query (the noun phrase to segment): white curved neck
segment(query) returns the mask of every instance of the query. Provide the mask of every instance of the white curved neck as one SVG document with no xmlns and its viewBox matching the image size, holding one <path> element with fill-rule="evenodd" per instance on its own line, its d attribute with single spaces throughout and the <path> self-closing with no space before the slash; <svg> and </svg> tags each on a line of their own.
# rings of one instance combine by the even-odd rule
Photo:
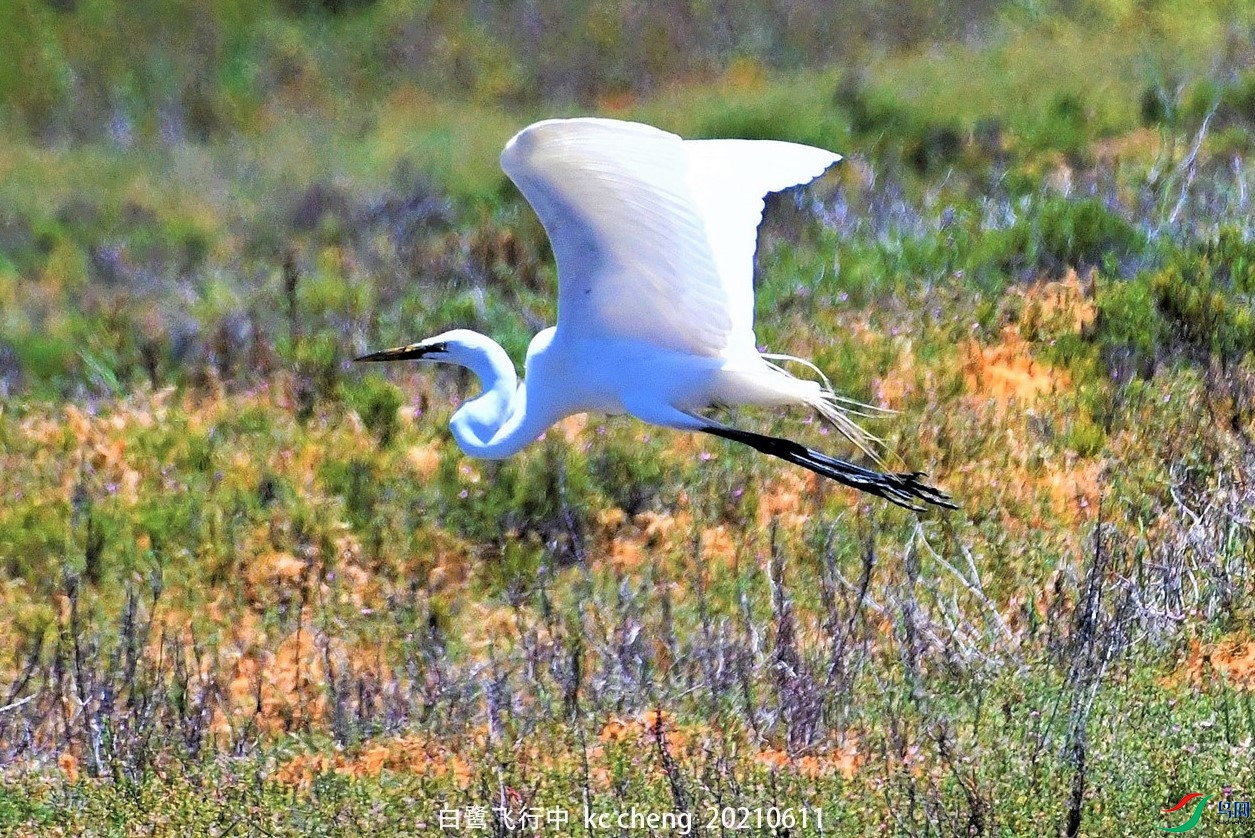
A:
<svg viewBox="0 0 1255 838">
<path fill-rule="evenodd" d="M 450 428 L 460 448 L 468 455 L 481 458 L 496 459 L 508 457 L 535 440 L 547 425 L 540 424 L 534 415 L 528 416 L 526 382 L 519 382 L 514 365 L 502 347 L 491 339 L 479 334 L 459 330 L 457 341 L 448 341 L 446 353 L 439 360 L 457 364 L 470 370 L 479 378 L 484 389 L 480 395 L 462 405 L 450 420 Z"/>
</svg>

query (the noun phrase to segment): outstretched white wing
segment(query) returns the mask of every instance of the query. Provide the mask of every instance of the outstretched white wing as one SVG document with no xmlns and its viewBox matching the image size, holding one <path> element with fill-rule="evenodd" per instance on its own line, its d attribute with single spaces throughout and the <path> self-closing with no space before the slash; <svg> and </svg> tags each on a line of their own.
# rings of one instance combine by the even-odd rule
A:
<svg viewBox="0 0 1255 838">
<path fill-rule="evenodd" d="M 586 336 L 627 337 L 694 354 L 721 356 L 753 348 L 753 257 L 765 194 L 813 179 L 841 158 L 828 151 L 784 142 L 733 140 L 684 141 L 676 135 L 641 124 L 601 118 L 541 121 L 521 131 L 506 145 L 500 164 L 535 209 L 550 237 L 559 272 L 558 328 Z"/>
</svg>

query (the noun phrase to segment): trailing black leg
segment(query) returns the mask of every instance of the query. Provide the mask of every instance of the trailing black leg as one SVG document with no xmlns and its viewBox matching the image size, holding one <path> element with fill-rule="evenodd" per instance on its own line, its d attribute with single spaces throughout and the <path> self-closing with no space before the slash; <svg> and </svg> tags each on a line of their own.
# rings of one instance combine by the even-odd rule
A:
<svg viewBox="0 0 1255 838">
<path fill-rule="evenodd" d="M 919 512 L 925 510 L 915 500 L 949 509 L 958 509 L 947 494 L 920 481 L 925 476 L 922 472 L 904 473 L 884 473 L 861 467 L 847 461 L 828 456 L 790 440 L 719 426 L 712 426 L 701 429 L 708 433 L 747 445 L 761 452 L 800 466 L 847 486 L 880 497 L 900 506 Z"/>
</svg>

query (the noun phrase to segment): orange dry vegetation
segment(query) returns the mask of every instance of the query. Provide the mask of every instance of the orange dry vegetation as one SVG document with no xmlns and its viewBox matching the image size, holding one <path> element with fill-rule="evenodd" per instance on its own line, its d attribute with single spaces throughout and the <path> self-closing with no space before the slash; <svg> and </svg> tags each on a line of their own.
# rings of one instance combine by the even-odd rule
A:
<svg viewBox="0 0 1255 838">
<path fill-rule="evenodd" d="M 819 477 L 812 472 L 799 469 L 782 470 L 760 494 L 757 512 L 757 523 L 760 528 L 766 527 L 775 519 L 781 527 L 788 529 L 802 526 L 810 516 L 808 506 L 819 490 Z"/>
<path fill-rule="evenodd" d="M 61 754 L 58 760 L 58 765 L 70 783 L 76 783 L 79 777 L 79 760 L 71 753 L 67 751 Z"/>
<path fill-rule="evenodd" d="M 942 481 L 961 499 L 982 496 L 990 514 L 998 516 L 1008 532 L 1022 533 L 1026 528 L 1052 534 L 1059 549 L 1072 550 L 1078 546 L 1081 532 L 1075 525 L 1096 516 L 1102 491 L 1103 460 L 1081 458 L 1070 452 L 1052 452 L 1045 463 L 1032 465 L 1030 461 L 1033 450 L 1022 434 L 1007 432 L 1007 452 L 1006 456 L 969 461 Z"/>
<path fill-rule="evenodd" d="M 693 525 L 692 516 L 687 511 L 675 516 L 647 509 L 629 518 L 621 508 L 613 507 L 594 513 L 596 544 L 590 555 L 595 565 L 607 561 L 619 572 L 626 573 L 636 571 L 644 567 L 665 551 L 665 547 L 674 539 L 676 531 L 688 533 Z M 703 548 L 707 556 L 730 554 L 727 538 L 722 538 L 714 527 L 703 534 Z"/>
<path fill-rule="evenodd" d="M 860 750 L 858 740 L 852 738 L 843 745 L 827 752 L 811 753 L 799 756 L 791 756 L 786 752 L 779 749 L 765 749 L 758 752 L 754 758 L 757 763 L 778 771 L 791 771 L 809 779 L 814 779 L 826 776 L 840 775 L 847 780 L 852 779 L 866 759 L 866 755 Z"/>
<path fill-rule="evenodd" d="M 1022 297 L 1026 304 L 1022 317 L 1031 327 L 1043 323 L 1053 323 L 1060 319 L 1064 325 L 1070 321 L 1071 330 L 1078 332 L 1093 323 L 1097 313 L 1092 297 L 1092 292 L 1096 273 L 1093 269 L 1084 280 L 1073 269 L 1069 268 L 1063 279 L 1043 282 L 1011 291 Z"/>
<path fill-rule="evenodd" d="M 377 740 L 366 745 L 356 756 L 317 754 L 299 754 L 281 766 L 274 775 L 277 782 L 308 788 L 319 774 L 334 772 L 353 777 L 378 777 L 383 771 L 402 772 L 438 777 L 452 776 L 460 788 L 468 788 L 472 774 L 470 766 L 464 758 L 441 745 L 417 736 L 403 736 L 389 740 Z"/>
<path fill-rule="evenodd" d="M 431 442 L 427 444 L 411 446 L 406 453 L 407 462 L 414 470 L 419 478 L 426 480 L 433 478 L 439 469 L 440 464 L 442 447 L 436 442 Z"/>
<path fill-rule="evenodd" d="M 973 339 L 965 347 L 964 372 L 969 391 L 982 399 L 992 399 L 1002 411 L 1013 401 L 1028 405 L 1040 396 L 1059 392 L 1071 386 L 1067 373 L 1038 362 L 1033 356 L 1031 346 L 1022 335 L 1022 329 L 1032 332 L 1040 325 L 1050 323 L 1058 331 L 1062 326 L 1078 333 L 1093 322 L 1096 312 L 1093 302 L 1086 296 L 1093 279 L 1083 281 L 1071 268 L 1062 280 L 1044 282 L 1010 292 L 1022 298 L 1020 322 L 1004 326 L 998 344 L 983 346 Z"/>
<path fill-rule="evenodd" d="M 633 717 L 611 717 L 603 726 L 598 735 L 599 743 L 630 743 L 646 745 L 657 742 L 660 737 L 665 745 L 672 750 L 681 750 L 700 737 L 694 736 L 695 728 L 679 728 L 672 715 L 668 711 L 650 710 Z"/>
<path fill-rule="evenodd" d="M 1040 480 L 1049 490 L 1054 510 L 1065 521 L 1074 522 L 1093 519 L 1097 513 L 1101 489 L 1099 480 L 1103 467 L 1103 461 L 1095 459 L 1083 459 L 1067 452 L 1060 460 L 1049 464 Z"/>
<path fill-rule="evenodd" d="M 1031 336 L 1042 331 L 1052 334 L 1082 331 L 1091 325 L 1097 312 L 1089 295 L 1093 283 L 1070 270 L 1064 278 L 1012 290 L 1009 295 L 1019 298 L 1012 307 L 1019 315 L 1001 331 L 999 342 L 985 346 L 972 339 L 962 349 L 962 369 L 968 395 L 961 402 L 974 426 L 986 425 L 984 433 L 997 434 L 1002 444 L 986 447 L 982 460 L 970 461 L 959 470 L 979 491 L 994 494 L 989 502 L 1007 516 L 1007 526 L 1068 527 L 1060 533 L 1069 541 L 1077 523 L 1094 518 L 1101 493 L 1101 478 L 1105 462 L 1101 457 L 1082 457 L 1060 445 L 1057 433 L 1077 419 L 1058 405 L 1067 403 L 1073 384 L 1068 372 L 1037 360 Z M 898 365 L 909 372 L 912 367 L 906 358 Z"/>
<path fill-rule="evenodd" d="M 1002 330 L 1000 343 L 984 346 L 972 339 L 964 348 L 964 375 L 969 391 L 982 400 L 992 399 L 1001 412 L 1012 402 L 1030 404 L 1039 396 L 1058 392 L 1068 387 L 1070 383 L 1067 374 L 1035 361 L 1027 342 L 1021 336 L 1017 325 L 1008 325 Z"/>
<path fill-rule="evenodd" d="M 529 745 L 512 751 L 514 761 L 548 771 L 588 771 L 593 786 L 601 791 L 612 788 L 614 771 L 621 770 L 622 754 L 630 753 L 633 770 L 660 772 L 664 770 L 658 758 L 660 744 L 673 759 L 683 763 L 704 758 L 730 734 L 704 725 L 680 725 L 669 711 L 650 710 L 633 716 L 613 716 L 604 723 L 595 741 L 584 750 L 573 745 L 550 742 Z M 355 777 L 376 777 L 387 771 L 443 778 L 451 775 L 460 788 L 469 788 L 473 779 L 472 767 L 461 753 L 435 741 L 419 736 L 408 735 L 390 739 L 372 740 L 353 753 L 299 754 L 284 762 L 273 775 L 278 782 L 308 789 L 319 774 L 334 773 Z M 754 762 L 768 770 L 795 774 L 810 779 L 833 776 L 852 778 L 867 759 L 857 738 L 852 736 L 839 743 L 795 756 L 771 746 L 752 750 Z M 489 732 L 483 728 L 473 737 L 480 747 L 488 744 Z"/>
<path fill-rule="evenodd" d="M 249 720 L 263 731 L 283 731 L 325 721 L 327 710 L 325 684 L 327 679 L 326 664 L 329 651 L 326 638 L 316 637 L 311 628 L 306 626 L 281 640 L 275 651 L 250 650 L 236 659 L 227 689 L 230 718 L 220 707 L 215 715 L 211 729 L 217 734 L 226 734 Z"/>
<path fill-rule="evenodd" d="M 579 772 L 587 769 L 593 786 L 600 790 L 610 789 L 623 753 L 631 753 L 632 770 L 659 772 L 664 770 L 658 759 L 660 745 L 678 763 L 691 762 L 709 754 L 729 734 L 706 726 L 678 724 L 669 711 L 650 710 L 633 716 L 613 716 L 605 722 L 595 741 L 584 750 L 558 743 L 531 744 L 511 751 L 514 761 L 551 772 L 558 769 Z M 438 777 L 452 776 L 460 788 L 469 788 L 473 779 L 472 767 L 461 754 L 433 740 L 413 735 L 370 741 L 352 754 L 299 754 L 281 765 L 274 776 L 278 782 L 307 789 L 319 774 L 334 773 L 355 777 L 376 777 L 385 771 Z M 788 772 L 810 779 L 839 775 L 850 780 L 867 759 L 856 737 L 848 737 L 844 742 L 795 756 L 771 746 L 753 750 L 753 762 L 773 772 Z M 480 746 L 487 745 L 488 732 L 482 728 L 474 738 Z"/>
<path fill-rule="evenodd" d="M 1205 689 L 1216 682 L 1221 681 L 1239 690 L 1255 690 L 1255 639 L 1233 637 L 1204 647 L 1195 641 L 1182 672 L 1170 680 L 1175 681 L 1183 677 L 1191 683 Z"/>
</svg>

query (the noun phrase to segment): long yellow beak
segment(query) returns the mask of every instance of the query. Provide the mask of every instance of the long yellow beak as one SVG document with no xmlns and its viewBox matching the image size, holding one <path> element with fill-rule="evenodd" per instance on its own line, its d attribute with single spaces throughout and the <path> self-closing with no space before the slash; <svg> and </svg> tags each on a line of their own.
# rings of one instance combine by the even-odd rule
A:
<svg viewBox="0 0 1255 838">
<path fill-rule="evenodd" d="M 445 349 L 444 344 L 417 343 L 379 351 L 355 358 L 354 362 L 378 362 L 420 359 L 427 355 L 441 352 Z"/>
</svg>

